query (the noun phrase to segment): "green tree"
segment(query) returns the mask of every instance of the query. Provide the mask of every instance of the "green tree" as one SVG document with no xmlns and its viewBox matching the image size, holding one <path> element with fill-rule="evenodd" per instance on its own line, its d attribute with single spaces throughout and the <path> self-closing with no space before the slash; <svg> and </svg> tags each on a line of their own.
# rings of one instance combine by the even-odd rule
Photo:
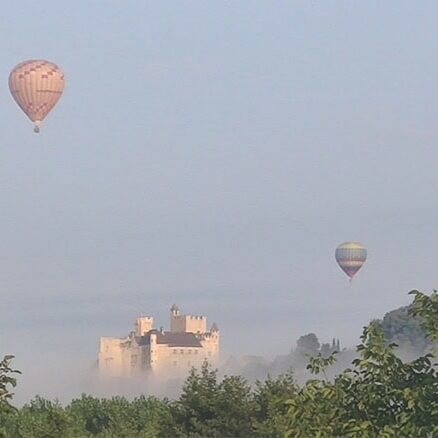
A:
<svg viewBox="0 0 438 438">
<path fill-rule="evenodd" d="M 82 430 L 86 436 L 112 437 L 128 438 L 135 437 L 151 438 L 159 436 L 165 424 L 169 424 L 170 416 L 169 404 L 167 400 L 160 400 L 154 397 L 148 397 L 142 396 L 130 401 L 123 397 L 113 397 L 110 399 L 100 399 L 83 394 L 80 399 L 73 400 L 66 409 L 70 416 L 73 418 L 78 430 Z"/>
<path fill-rule="evenodd" d="M 433 343 L 438 343 L 438 293 L 435 291 L 429 296 L 416 290 L 414 290 L 409 293 L 414 296 L 414 301 L 410 310 L 410 315 L 419 318 L 421 327 L 425 330 L 427 336 Z"/>
<path fill-rule="evenodd" d="M 135 430 L 139 432 L 138 436 L 145 438 L 153 438 L 161 436 L 166 425 L 172 421 L 170 409 L 170 404 L 167 399 L 161 400 L 152 396 L 147 397 L 143 396 L 140 396 L 131 403 L 131 416 Z"/>
<path fill-rule="evenodd" d="M 75 419 L 77 424 L 79 424 L 84 431 L 91 435 L 98 435 L 108 430 L 111 420 L 110 413 L 106 408 L 102 400 L 88 395 L 82 394 L 82 398 L 73 400 L 68 408 L 70 415 Z"/>
<path fill-rule="evenodd" d="M 252 410 L 251 389 L 245 380 L 239 376 L 226 377 L 219 383 L 217 376 L 217 371 L 210 368 L 208 364 L 204 363 L 200 372 L 192 369 L 185 383 L 179 400 L 172 405 L 173 423 L 162 436 L 176 436 L 198 438 L 222 438 L 231 437 L 235 438 L 251 436 L 251 416 Z"/>
<path fill-rule="evenodd" d="M 16 374 L 21 374 L 21 372 L 11 367 L 12 360 L 15 358 L 11 355 L 5 355 L 0 364 L 0 438 L 2 438 L 6 436 L 8 424 L 12 423 L 13 417 L 16 413 L 16 409 L 10 403 L 14 395 L 11 390 L 16 386 L 17 382 L 16 378 L 13 376 Z"/>
<path fill-rule="evenodd" d="M 292 370 L 275 378 L 269 376 L 264 382 L 257 381 L 253 395 L 254 404 L 253 427 L 254 435 L 258 437 L 269 438 L 283 437 L 288 429 L 287 415 L 288 405 L 283 401 L 296 397 L 299 390 L 299 388 L 295 381 Z"/>
<path fill-rule="evenodd" d="M 0 412 L 9 411 L 12 407 L 10 402 L 14 395 L 10 389 L 15 387 L 17 383 L 16 378 L 12 375 L 17 374 L 21 374 L 21 372 L 12 368 L 11 367 L 11 363 L 14 358 L 15 357 L 11 355 L 6 355 L 0 363 Z"/>
<path fill-rule="evenodd" d="M 20 438 L 52 438 L 61 437 L 66 438 L 78 436 L 75 429 L 73 420 L 58 402 L 52 402 L 38 396 L 33 400 L 24 406 L 19 410 L 18 414 L 14 416 L 14 422 L 9 424 L 7 437 Z"/>
</svg>

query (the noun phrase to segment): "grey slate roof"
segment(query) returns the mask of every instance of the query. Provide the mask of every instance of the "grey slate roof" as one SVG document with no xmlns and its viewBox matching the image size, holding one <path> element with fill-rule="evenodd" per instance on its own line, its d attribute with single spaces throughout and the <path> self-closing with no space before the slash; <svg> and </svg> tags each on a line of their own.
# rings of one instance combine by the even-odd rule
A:
<svg viewBox="0 0 438 438">
<path fill-rule="evenodd" d="M 180 332 L 162 332 L 158 330 L 151 330 L 143 336 L 136 338 L 138 345 L 150 345 L 150 334 L 157 334 L 157 344 L 162 344 L 167 345 L 170 347 L 202 347 L 200 342 L 196 335 L 192 333 Z"/>
</svg>

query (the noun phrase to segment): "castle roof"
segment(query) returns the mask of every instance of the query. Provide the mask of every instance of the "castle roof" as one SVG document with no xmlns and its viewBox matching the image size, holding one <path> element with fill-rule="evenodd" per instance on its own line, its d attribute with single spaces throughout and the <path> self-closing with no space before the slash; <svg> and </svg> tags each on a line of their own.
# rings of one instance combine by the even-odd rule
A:
<svg viewBox="0 0 438 438">
<path fill-rule="evenodd" d="M 157 337 L 157 344 L 164 344 L 170 347 L 202 347 L 200 342 L 196 335 L 192 333 L 182 332 L 162 332 L 158 330 L 151 330 L 143 336 L 137 337 L 137 341 L 138 345 L 150 345 L 150 335 L 154 333 Z"/>
</svg>

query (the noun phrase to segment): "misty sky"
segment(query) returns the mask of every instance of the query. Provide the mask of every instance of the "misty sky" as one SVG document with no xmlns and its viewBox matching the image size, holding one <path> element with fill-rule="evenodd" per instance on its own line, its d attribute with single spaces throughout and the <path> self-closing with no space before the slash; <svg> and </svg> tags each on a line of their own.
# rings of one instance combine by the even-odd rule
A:
<svg viewBox="0 0 438 438">
<path fill-rule="evenodd" d="M 438 64 L 436 51 L 438 4 L 432 1 L 277 1 L 60 1 L 2 1 L 0 20 L 0 131 L 1 264 L 0 354 L 15 353 L 17 365 L 24 373 L 19 391 L 42 391 L 42 369 L 62 380 L 64 368 L 87 367 L 96 359 L 99 335 L 126 335 L 138 313 L 153 314 L 158 325 L 168 326 L 169 307 L 175 302 L 186 312 L 205 314 L 220 326 L 225 353 L 274 355 L 288 352 L 298 336 L 313 331 L 324 341 L 338 336 L 345 347 L 354 345 L 367 321 L 411 301 L 406 293 L 414 287 L 428 292 L 437 286 L 438 162 Z M 12 99 L 7 86 L 9 71 L 20 61 L 34 58 L 50 59 L 64 69 L 67 80 L 66 92 L 38 135 Z M 357 240 L 367 244 L 369 260 L 351 286 L 334 261 L 334 248 L 345 240 Z"/>
</svg>

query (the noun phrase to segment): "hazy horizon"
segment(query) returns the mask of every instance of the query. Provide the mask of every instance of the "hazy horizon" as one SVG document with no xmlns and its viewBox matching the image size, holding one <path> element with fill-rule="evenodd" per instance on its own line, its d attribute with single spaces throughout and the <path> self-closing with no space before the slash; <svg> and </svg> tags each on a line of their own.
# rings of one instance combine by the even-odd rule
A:
<svg viewBox="0 0 438 438">
<path fill-rule="evenodd" d="M 16 366 L 24 372 L 16 394 L 42 391 L 45 376 L 71 380 L 72 370 L 89 366 L 97 357 L 99 336 L 124 336 L 139 313 L 154 315 L 157 326 L 168 326 L 169 307 L 176 302 L 184 312 L 205 315 L 221 328 L 221 349 L 226 354 L 255 354 L 270 357 L 288 352 L 300 335 L 314 331 L 323 342 L 337 336 L 345 346 L 355 346 L 364 324 L 410 302 L 407 293 L 414 288 L 428 292 L 436 287 L 436 254 L 438 129 L 436 124 L 438 64 L 433 46 L 438 5 L 430 0 L 419 3 L 400 1 L 353 3 L 339 0 L 331 2 L 169 2 L 117 1 L 61 3 L 50 0 L 2 4 L 0 78 L 1 133 L 0 194 L 4 210 L 0 218 L 2 270 L 0 320 L 0 354 L 16 354 Z M 8 74 L 18 62 L 35 57 L 54 61 L 66 72 L 66 92 L 37 135 L 11 97 L 7 86 Z M 347 240 L 361 241 L 368 247 L 368 260 L 351 285 L 334 260 L 335 246 Z"/>
</svg>

